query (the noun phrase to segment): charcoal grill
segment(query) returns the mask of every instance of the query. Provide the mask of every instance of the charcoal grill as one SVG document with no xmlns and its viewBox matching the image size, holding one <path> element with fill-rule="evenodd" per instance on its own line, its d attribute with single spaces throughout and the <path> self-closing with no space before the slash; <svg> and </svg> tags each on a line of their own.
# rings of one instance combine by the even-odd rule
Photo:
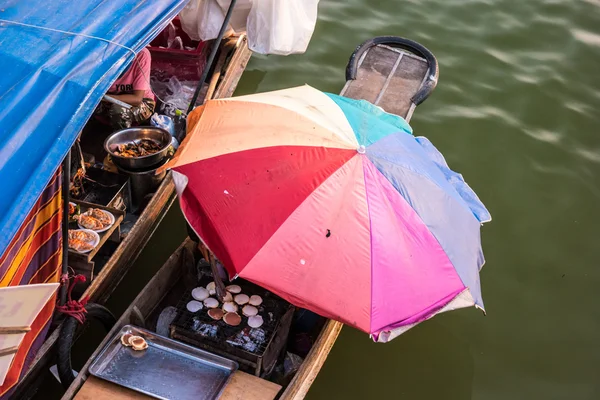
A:
<svg viewBox="0 0 600 400">
<path fill-rule="evenodd" d="M 86 168 L 86 176 L 83 180 L 82 190 L 79 196 L 72 196 L 73 199 L 85 202 L 113 208 L 123 210 L 131 208 L 129 181 L 128 177 L 97 168 Z"/>
<path fill-rule="evenodd" d="M 238 279 L 234 282 L 242 288 L 242 293 L 249 295 L 260 295 L 263 299 L 263 303 L 258 307 L 259 313 L 263 318 L 264 324 L 259 328 L 253 329 L 247 326 L 247 319 L 241 312 L 241 306 L 238 313 L 242 316 L 242 323 L 236 327 L 229 326 L 222 321 L 216 321 L 209 317 L 205 308 L 195 313 L 189 312 L 186 307 L 187 303 L 192 300 L 191 291 L 187 291 L 177 304 L 178 313 L 170 328 L 171 337 L 175 339 L 234 360 L 238 362 L 241 370 L 259 376 L 268 375 L 272 370 L 278 358 L 286 344 L 293 316 L 294 307 L 279 297 L 249 282 Z M 212 281 L 212 277 L 204 276 L 198 285 L 204 287 Z M 264 340 L 255 339 L 263 335 L 258 330 L 264 331 Z M 243 334 L 254 339 L 250 340 L 240 338 Z"/>
</svg>

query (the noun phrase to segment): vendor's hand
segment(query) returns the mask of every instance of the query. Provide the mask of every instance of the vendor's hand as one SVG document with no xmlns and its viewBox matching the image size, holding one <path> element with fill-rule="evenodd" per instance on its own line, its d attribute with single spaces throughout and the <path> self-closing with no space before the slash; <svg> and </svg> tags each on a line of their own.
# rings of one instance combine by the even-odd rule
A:
<svg viewBox="0 0 600 400">
<path fill-rule="evenodd" d="M 128 104 L 132 106 L 139 106 L 142 102 L 144 97 L 145 91 L 143 90 L 134 90 L 132 94 L 116 94 L 118 95 L 106 94 L 113 98 Z"/>
</svg>

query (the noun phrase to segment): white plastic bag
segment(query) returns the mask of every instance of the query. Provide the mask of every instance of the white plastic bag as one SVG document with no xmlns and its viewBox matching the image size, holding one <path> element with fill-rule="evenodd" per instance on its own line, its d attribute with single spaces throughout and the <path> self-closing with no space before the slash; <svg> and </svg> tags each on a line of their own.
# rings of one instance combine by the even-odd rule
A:
<svg viewBox="0 0 600 400">
<path fill-rule="evenodd" d="M 204 41 L 216 38 L 224 19 L 224 16 L 221 9 L 215 0 L 190 0 L 186 6 L 182 10 L 179 15 L 183 30 L 189 35 L 191 39 Z"/>
<path fill-rule="evenodd" d="M 305 53 L 313 33 L 317 19 L 317 12 L 319 0 L 255 0 L 247 20 L 248 47 L 253 51 L 262 54 L 273 54 L 284 55 Z"/>
<path fill-rule="evenodd" d="M 236 4 L 230 20 L 230 26 L 233 30 L 237 34 L 246 32 L 247 20 L 253 4 L 253 1 L 261 1 L 259 0 L 238 0 Z M 223 15 L 225 16 L 230 6 L 231 0 L 216 0 L 221 8 Z"/>
<path fill-rule="evenodd" d="M 214 39 L 217 37 L 230 4 L 230 0 L 190 0 L 188 4 L 182 10 L 179 15 L 183 30 L 189 35 L 191 39 L 205 41 Z M 252 4 L 252 0 L 238 0 L 235 7 L 225 37 L 234 32 L 243 32 L 246 28 L 246 20 Z"/>
</svg>

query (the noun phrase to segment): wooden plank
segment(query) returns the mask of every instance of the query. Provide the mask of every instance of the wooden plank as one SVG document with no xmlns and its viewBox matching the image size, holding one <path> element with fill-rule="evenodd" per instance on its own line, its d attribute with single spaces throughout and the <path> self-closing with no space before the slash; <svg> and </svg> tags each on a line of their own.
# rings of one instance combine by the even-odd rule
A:
<svg viewBox="0 0 600 400">
<path fill-rule="evenodd" d="M 240 371 L 236 371 L 222 393 L 220 400 L 273 400 L 281 389 L 281 386 L 274 383 Z"/>
<path fill-rule="evenodd" d="M 184 256 L 184 251 L 189 250 L 193 250 L 194 244 L 188 237 L 180 246 L 169 258 L 163 266 L 154 276 L 131 304 L 130 309 L 137 307 L 145 318 L 148 318 L 155 306 L 159 304 L 162 299 L 175 284 L 179 279 L 183 272 L 181 265 L 181 261 Z"/>
<path fill-rule="evenodd" d="M 280 386 L 268 381 L 253 376 L 240 371 L 236 371 L 220 396 L 220 400 L 273 400 L 281 388 Z M 92 376 L 91 375 L 74 398 L 76 400 L 147 400 L 154 398 L 132 390 Z"/>
<path fill-rule="evenodd" d="M 252 53 L 248 48 L 246 35 L 241 35 L 238 40 L 235 52 L 233 56 L 218 88 L 215 93 L 213 98 L 226 98 L 232 96 L 245 69 L 251 57 Z"/>
<path fill-rule="evenodd" d="M 315 342 L 312 348 L 291 382 L 281 396 L 279 400 L 299 400 L 305 397 L 327 358 L 343 326 L 342 323 L 329 319 Z"/>
<path fill-rule="evenodd" d="M 124 400 L 128 399 L 133 400 L 145 400 L 152 399 L 152 397 L 146 395 L 95 377 L 91 375 L 74 398 L 77 400 Z"/>
<path fill-rule="evenodd" d="M 31 327 L 29 326 L 10 326 L 12 327 L 7 326 L 3 326 L 1 327 L 0 328 L 0 335 L 20 334 L 25 333 L 31 331 Z"/>
<path fill-rule="evenodd" d="M 223 68 L 226 62 L 230 52 L 235 49 L 235 43 L 232 37 L 224 43 L 217 60 L 215 65 L 214 72 L 209 82 L 208 86 L 207 91 L 204 97 L 204 103 L 209 99 L 213 99 L 218 84 L 220 80 L 221 76 L 223 72 Z"/>
<path fill-rule="evenodd" d="M 0 349 L 0 357 L 1 357 L 14 354 L 18 351 L 19 347 L 20 346 L 11 346 L 13 347 L 3 348 L 5 349 Z"/>
</svg>

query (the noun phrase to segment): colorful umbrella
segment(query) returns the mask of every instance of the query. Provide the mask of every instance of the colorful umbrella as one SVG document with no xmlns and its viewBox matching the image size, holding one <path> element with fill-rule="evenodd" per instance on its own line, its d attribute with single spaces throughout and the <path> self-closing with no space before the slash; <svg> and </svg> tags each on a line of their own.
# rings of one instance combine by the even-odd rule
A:
<svg viewBox="0 0 600 400">
<path fill-rule="evenodd" d="M 460 175 L 451 171 L 441 155 L 426 138 L 412 136 L 412 129 L 402 118 L 386 113 L 371 104 L 321 92 L 308 86 L 209 102 L 189 116 L 193 127 L 178 156 L 171 164 L 182 210 L 188 222 L 211 251 L 221 260 L 231 277 L 241 277 L 268 289 L 296 305 L 351 325 L 371 334 L 377 341 L 388 341 L 416 324 L 440 312 L 473 305 L 483 308 L 479 280 L 479 271 L 484 262 L 480 241 L 480 224 L 490 220 L 489 213 Z"/>
</svg>

